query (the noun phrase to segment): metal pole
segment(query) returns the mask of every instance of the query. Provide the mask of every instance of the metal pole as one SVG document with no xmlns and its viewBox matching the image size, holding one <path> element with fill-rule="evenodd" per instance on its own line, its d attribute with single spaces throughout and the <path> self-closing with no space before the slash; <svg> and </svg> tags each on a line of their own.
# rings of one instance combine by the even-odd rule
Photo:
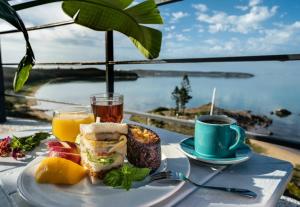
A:
<svg viewBox="0 0 300 207">
<path fill-rule="evenodd" d="M 3 67 L 2 69 L 1 49 L 1 40 L 0 42 L 0 123 L 2 123 L 6 121 L 5 105 L 4 86 Z"/>
<path fill-rule="evenodd" d="M 113 64 L 109 64 L 109 62 L 114 60 L 114 56 L 113 39 L 113 31 L 107 31 L 105 35 L 106 45 L 106 91 L 109 93 L 113 93 L 114 91 L 114 66 Z"/>
</svg>

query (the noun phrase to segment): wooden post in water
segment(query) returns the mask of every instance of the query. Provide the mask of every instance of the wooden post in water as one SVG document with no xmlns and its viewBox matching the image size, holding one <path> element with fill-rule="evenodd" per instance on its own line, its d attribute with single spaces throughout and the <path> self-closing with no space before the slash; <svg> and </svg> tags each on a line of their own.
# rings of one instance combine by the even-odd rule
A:
<svg viewBox="0 0 300 207">
<path fill-rule="evenodd" d="M 109 65 L 109 61 L 113 61 L 114 59 L 114 55 L 113 38 L 113 31 L 107 31 L 105 35 L 106 53 L 106 91 L 109 93 L 114 93 L 114 65 L 110 64 Z"/>
<path fill-rule="evenodd" d="M 4 85 L 4 80 L 2 64 L 1 53 L 1 40 L 0 43 L 0 123 L 2 123 L 6 121 L 5 105 L 5 101 L 4 90 L 5 92 Z"/>
</svg>

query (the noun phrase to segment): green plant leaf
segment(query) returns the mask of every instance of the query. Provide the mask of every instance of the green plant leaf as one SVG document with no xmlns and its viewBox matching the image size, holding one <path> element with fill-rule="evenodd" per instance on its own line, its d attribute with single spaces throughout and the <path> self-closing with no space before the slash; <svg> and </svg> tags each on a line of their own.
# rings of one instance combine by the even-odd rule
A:
<svg viewBox="0 0 300 207">
<path fill-rule="evenodd" d="M 141 3 L 131 7 L 125 10 L 128 14 L 135 18 L 136 21 L 141 24 L 163 24 L 163 21 L 158 9 L 154 1 L 145 1 Z"/>
<path fill-rule="evenodd" d="M 123 176 L 120 170 L 118 169 L 114 169 L 110 171 L 105 175 L 104 181 L 103 179 L 104 184 L 114 187 L 120 186 L 122 183 Z"/>
<path fill-rule="evenodd" d="M 16 72 L 13 85 L 14 85 L 14 89 L 15 91 L 19 91 L 21 89 L 28 78 L 30 70 L 34 64 L 34 54 L 30 44 L 28 34 L 24 24 L 19 16 L 11 6 L 4 0 L 0 0 L 0 18 L 6 21 L 15 27 L 20 31 L 23 33 L 26 43 L 26 53 L 25 55 L 20 62 L 18 66 L 17 72 Z"/>
<path fill-rule="evenodd" d="M 34 64 L 34 60 L 32 55 L 27 55 L 31 53 L 27 48 L 27 50 L 26 55 L 24 56 L 18 66 L 18 68 L 15 74 L 13 85 L 15 91 L 18 91 L 22 89 L 29 76 L 31 70 Z"/>
<path fill-rule="evenodd" d="M 160 31 L 148 27 L 142 26 L 140 28 L 143 35 L 143 39 L 138 40 L 139 38 L 140 37 L 134 38 L 136 37 L 129 37 L 133 43 L 140 51 L 144 56 L 150 59 L 158 58 L 161 46 L 162 34 Z"/>
<path fill-rule="evenodd" d="M 140 168 L 134 167 L 132 175 L 133 178 L 131 178 L 135 181 L 140 181 L 144 180 L 146 176 L 148 176 L 151 170 L 152 169 L 146 168 Z"/>
<path fill-rule="evenodd" d="M 162 19 L 159 14 L 159 12 L 153 0 L 148 0 L 140 4 L 124 10 L 120 8 L 115 7 L 103 0 L 88 0 L 78 1 L 68 0 L 63 2 L 62 8 L 66 14 L 72 17 L 79 11 L 79 13 L 75 21 L 76 23 L 98 31 L 107 31 L 116 30 L 128 36 L 134 44 L 146 58 L 152 59 L 158 57 L 160 52 L 162 35 L 160 31 L 139 24 L 139 23 L 148 24 L 162 24 Z M 150 17 L 147 19 L 147 14 Z"/>
<path fill-rule="evenodd" d="M 88 0 L 91 2 L 100 3 L 104 3 L 113 7 L 120 8 L 118 9 L 123 9 L 129 6 L 133 1 L 134 0 Z M 68 1 L 70 0 L 66 0 L 64 1 Z"/>
</svg>

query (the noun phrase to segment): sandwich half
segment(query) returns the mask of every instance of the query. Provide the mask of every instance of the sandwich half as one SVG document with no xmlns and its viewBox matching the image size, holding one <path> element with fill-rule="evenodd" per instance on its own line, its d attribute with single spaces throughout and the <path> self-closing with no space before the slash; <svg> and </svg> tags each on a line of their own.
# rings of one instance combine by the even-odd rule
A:
<svg viewBox="0 0 300 207">
<path fill-rule="evenodd" d="M 123 165 L 126 154 L 127 148 L 127 138 L 128 128 L 127 124 L 111 123 L 94 123 L 90 124 L 82 124 L 80 127 L 80 134 L 78 135 L 80 140 L 81 165 L 88 169 L 90 179 L 93 184 L 97 183 L 104 178 L 105 174 L 112 169 L 117 168 Z"/>
</svg>

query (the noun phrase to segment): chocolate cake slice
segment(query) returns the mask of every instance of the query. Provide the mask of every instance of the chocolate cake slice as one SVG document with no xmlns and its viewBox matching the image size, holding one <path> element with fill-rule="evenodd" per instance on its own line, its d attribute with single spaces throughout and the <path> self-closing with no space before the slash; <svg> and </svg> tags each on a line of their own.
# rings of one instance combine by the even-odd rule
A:
<svg viewBox="0 0 300 207">
<path fill-rule="evenodd" d="M 151 168 L 152 172 L 160 167 L 161 159 L 161 142 L 159 137 L 156 133 L 151 130 L 141 126 L 135 125 L 129 125 L 127 145 L 127 158 L 130 163 L 138 167 L 142 167 Z"/>
</svg>

